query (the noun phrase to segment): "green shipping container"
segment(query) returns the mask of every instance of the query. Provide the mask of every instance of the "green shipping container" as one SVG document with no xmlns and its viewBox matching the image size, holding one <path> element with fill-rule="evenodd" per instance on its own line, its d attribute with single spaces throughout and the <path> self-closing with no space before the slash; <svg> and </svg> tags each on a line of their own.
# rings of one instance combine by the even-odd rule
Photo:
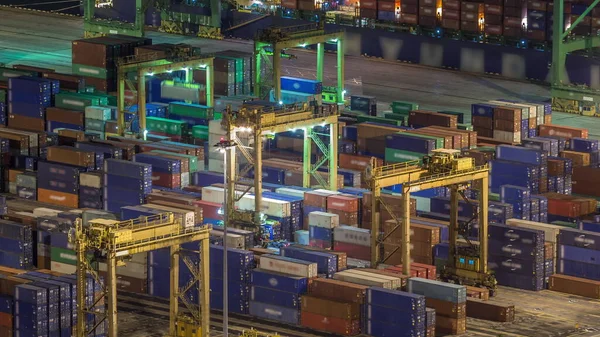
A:
<svg viewBox="0 0 600 337">
<path fill-rule="evenodd" d="M 85 127 L 86 131 L 91 131 L 89 130 L 104 132 L 105 130 L 105 126 L 106 122 L 101 120 L 86 118 L 85 121 Z"/>
<path fill-rule="evenodd" d="M 0 90 L 0 103 L 6 103 L 6 97 L 7 95 L 6 90 Z"/>
<path fill-rule="evenodd" d="M 363 115 L 359 115 L 358 117 L 357 115 L 357 121 L 358 123 L 365 122 L 373 122 L 382 124 L 386 124 L 394 126 L 401 126 L 401 122 L 396 120 L 391 120 L 386 118 L 370 116 Z"/>
<path fill-rule="evenodd" d="M 101 104 L 99 98 L 90 96 L 85 94 L 73 93 L 69 93 L 63 92 L 55 95 L 55 106 L 59 108 L 81 111 L 85 111 L 85 107 L 90 106 L 97 106 Z"/>
<path fill-rule="evenodd" d="M 77 265 L 77 253 L 73 250 L 66 249 L 57 247 L 51 247 L 51 260 L 54 261 L 61 263 L 72 265 Z"/>
<path fill-rule="evenodd" d="M 115 73 L 114 70 L 108 70 L 104 68 L 94 67 L 86 65 L 74 64 L 72 66 L 72 71 L 74 75 L 103 79 L 106 79 L 110 77 L 114 78 Z"/>
<path fill-rule="evenodd" d="M 37 77 L 38 73 L 33 71 L 21 70 L 5 67 L 0 67 L 0 81 L 8 81 L 9 78 L 13 77 L 28 76 Z"/>
<path fill-rule="evenodd" d="M 169 106 L 168 110 L 170 114 L 189 117 L 209 119 L 212 118 L 213 110 L 215 109 L 202 105 L 194 104 L 190 104 L 182 102 L 171 102 Z"/>
<path fill-rule="evenodd" d="M 399 121 L 403 123 L 403 125 L 407 125 L 409 116 L 407 115 L 395 113 L 387 113 L 383 116 L 387 119 Z"/>
<path fill-rule="evenodd" d="M 197 125 L 192 127 L 192 137 L 203 140 L 208 140 L 209 133 L 208 128 L 208 126 L 201 125 Z"/>
<path fill-rule="evenodd" d="M 184 130 L 187 126 L 186 122 L 155 117 L 146 117 L 146 127 L 148 131 L 152 132 L 156 132 L 165 133 L 171 135 L 175 135 L 182 136 Z"/>
<path fill-rule="evenodd" d="M 189 155 L 181 154 L 179 154 L 171 152 L 159 150 L 152 150 L 151 152 L 160 154 L 164 154 L 181 158 L 183 160 L 187 160 L 189 164 L 190 173 L 198 172 L 199 168 L 198 163 L 198 157 Z"/>
<path fill-rule="evenodd" d="M 407 113 L 414 110 L 418 110 L 419 109 L 419 105 L 417 103 L 400 101 L 395 101 L 393 102 L 392 102 L 391 106 L 393 113 Z"/>
<path fill-rule="evenodd" d="M 571 228 L 578 229 L 579 227 L 577 223 L 568 222 L 564 221 L 555 221 L 550 224 L 554 225 Z"/>
<path fill-rule="evenodd" d="M 474 131 L 473 126 L 470 124 L 458 124 L 457 127 L 458 129 L 468 131 Z"/>
<path fill-rule="evenodd" d="M 407 151 L 389 148 L 385 148 L 385 156 L 384 160 L 388 163 L 398 163 L 411 161 L 416 160 L 422 161 L 424 154 L 422 153 Z"/>
<path fill-rule="evenodd" d="M 99 99 L 100 105 L 105 106 L 111 105 L 109 103 L 109 101 L 111 96 L 106 94 L 98 93 L 81 93 L 81 95 L 84 95 L 92 97 Z"/>
<path fill-rule="evenodd" d="M 244 77 L 244 59 L 239 57 L 228 56 L 222 55 L 217 55 L 216 57 L 225 59 L 234 60 L 235 64 L 235 84 L 239 84 L 243 83 Z"/>
</svg>

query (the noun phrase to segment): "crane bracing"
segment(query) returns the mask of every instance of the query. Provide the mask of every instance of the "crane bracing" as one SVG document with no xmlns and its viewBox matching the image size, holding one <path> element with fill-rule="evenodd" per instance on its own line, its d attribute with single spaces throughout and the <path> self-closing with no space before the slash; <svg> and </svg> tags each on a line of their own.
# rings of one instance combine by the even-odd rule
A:
<svg viewBox="0 0 600 337">
<path fill-rule="evenodd" d="M 127 57 L 118 60 L 118 128 L 121 135 L 124 135 L 127 129 L 124 116 L 129 110 L 125 105 L 125 87 L 128 86 L 130 90 L 135 90 L 138 94 L 138 108 L 136 113 L 139 117 L 140 131 L 143 132 L 146 130 L 146 76 L 151 76 L 158 74 L 181 70 L 185 71 L 185 83 L 189 83 L 192 79 L 192 72 L 195 70 L 204 70 L 206 75 L 206 105 L 210 110 L 213 106 L 214 102 L 213 73 L 214 72 L 213 65 L 214 56 L 198 54 L 195 48 L 188 45 L 178 45 L 175 49 L 171 51 L 166 59 L 157 53 L 151 53 Z M 137 76 L 137 88 L 128 79 L 128 74 L 134 72 Z"/>
<path fill-rule="evenodd" d="M 76 223 L 74 230 L 70 233 L 70 241 L 75 243 L 77 255 L 77 319 L 76 337 L 85 337 L 100 324 L 108 322 L 108 337 L 117 337 L 117 283 L 116 266 L 124 264 L 127 258 L 133 255 L 163 248 L 170 248 L 171 261 L 170 272 L 170 314 L 169 337 L 177 337 L 182 328 L 190 327 L 200 332 L 188 336 L 209 337 L 210 310 L 209 299 L 209 227 L 184 227 L 179 218 L 170 213 L 166 213 L 125 221 L 99 219 L 91 220 L 85 227 L 80 219 Z M 103 284 L 101 294 L 91 302 L 86 302 L 87 292 L 87 275 L 92 275 L 96 282 Z M 91 251 L 94 257 L 106 260 L 107 267 L 106 280 L 102 281 L 93 267 L 88 255 Z M 179 288 L 179 260 L 180 256 L 194 277 L 186 286 Z M 181 244 L 199 242 L 198 251 L 187 252 L 181 249 Z M 188 296 L 198 285 L 198 305 L 191 303 Z M 95 326 L 90 328 L 86 325 L 88 315 L 96 315 Z M 179 311 L 180 302 L 187 308 L 191 316 L 180 316 Z M 197 254 L 201 263 L 195 263 L 187 254 Z M 96 310 L 97 305 L 105 300 L 106 311 Z M 177 323 L 193 321 L 193 324 L 179 324 Z"/>
<path fill-rule="evenodd" d="M 281 100 L 281 61 L 282 55 L 286 55 L 284 51 L 290 48 L 305 47 L 311 45 L 317 44 L 317 63 L 316 80 L 323 81 L 325 46 L 326 43 L 333 43 L 337 44 L 337 86 L 332 88 L 328 87 L 324 87 L 324 92 L 333 91 L 336 97 L 336 103 L 340 104 L 344 103 L 344 71 L 345 67 L 344 58 L 344 31 L 338 31 L 326 32 L 322 24 L 311 24 L 286 27 L 274 27 L 263 29 L 258 31 L 255 37 L 254 52 L 255 61 L 254 68 L 254 86 L 255 96 L 260 97 L 266 96 L 261 90 L 274 88 L 274 96 L 276 101 Z M 272 54 L 273 61 L 272 84 L 266 86 L 261 73 L 261 63 L 264 58 Z"/>
<path fill-rule="evenodd" d="M 487 267 L 488 244 L 487 240 L 488 224 L 488 184 L 489 170 L 487 166 L 476 167 L 472 158 L 462 158 L 458 157 L 459 150 L 435 150 L 431 157 L 425 157 L 423 166 L 417 161 L 381 166 L 377 166 L 377 162 L 374 158 L 366 171 L 366 178 L 370 185 L 372 196 L 371 261 L 373 269 L 380 263 L 384 263 L 389 256 L 381 258 L 382 243 L 397 230 L 401 231 L 401 244 L 394 249 L 393 254 L 401 250 L 403 274 L 410 275 L 411 256 L 410 249 L 410 194 L 417 191 L 441 187 L 450 187 L 451 193 L 450 228 L 450 251 L 448 264 L 442 273 L 443 278 L 463 283 L 485 286 L 493 290 L 496 284 Z M 477 182 L 482 186 L 479 196 L 479 246 L 470 254 L 458 253 L 457 246 L 458 236 L 462 233 L 458 219 L 458 197 L 467 186 L 473 182 Z M 381 189 L 395 185 L 402 185 L 402 214 L 399 220 L 381 199 Z M 382 234 L 380 219 L 381 206 L 388 209 L 397 224 L 391 231 Z"/>
<path fill-rule="evenodd" d="M 282 105 L 270 108 L 254 108 L 249 104 L 237 111 L 233 111 L 228 107 L 221 124 L 227 133 L 227 140 L 238 145 L 225 152 L 227 165 L 225 169 L 227 181 L 226 210 L 231 221 L 245 223 L 253 223 L 253 227 L 261 225 L 262 194 L 262 155 L 263 137 L 292 130 L 304 130 L 303 186 L 308 188 L 311 183 L 311 175 L 322 187 L 337 191 L 338 114 L 337 106 L 310 106 L 306 103 L 297 105 Z M 253 187 L 249 187 L 241 193 L 235 191 L 235 183 L 252 169 L 254 170 L 254 182 L 255 210 L 254 214 L 236 211 L 235 203 Z M 324 143 L 313 129 L 314 126 L 329 126 L 329 145 Z M 236 165 L 236 153 L 238 149 L 248 164 L 242 171 L 237 174 Z M 320 159 L 313 165 L 311 161 L 311 148 L 314 141 L 321 153 Z M 325 181 L 316 171 L 328 161 L 328 168 L 329 182 Z M 246 145 L 241 139 L 248 136 L 249 141 Z"/>
<path fill-rule="evenodd" d="M 590 87 L 573 85 L 568 84 L 568 75 L 565 68 L 567 55 L 578 50 L 588 50 L 594 48 L 600 47 L 600 36 L 594 35 L 585 37 L 581 36 L 574 37 L 570 35 L 574 28 L 578 26 L 584 19 L 589 18 L 588 14 L 600 3 L 600 0 L 594 0 L 582 14 L 565 30 L 564 11 L 565 0 L 554 0 L 553 19 L 552 60 L 551 81 L 552 87 L 551 91 L 552 97 L 552 110 L 570 113 L 580 113 L 586 115 L 600 115 L 598 109 L 600 101 L 600 90 L 591 89 Z"/>
</svg>

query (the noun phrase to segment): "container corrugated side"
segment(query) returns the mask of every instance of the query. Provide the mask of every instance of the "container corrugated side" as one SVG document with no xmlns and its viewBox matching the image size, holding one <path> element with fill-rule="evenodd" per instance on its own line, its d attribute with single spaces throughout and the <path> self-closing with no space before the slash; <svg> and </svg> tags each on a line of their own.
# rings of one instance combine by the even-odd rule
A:
<svg viewBox="0 0 600 337">
<path fill-rule="evenodd" d="M 317 264 L 295 259 L 272 255 L 264 255 L 260 257 L 260 267 L 265 270 L 288 274 L 301 277 L 312 278 L 318 276 L 318 271 Z"/>
</svg>

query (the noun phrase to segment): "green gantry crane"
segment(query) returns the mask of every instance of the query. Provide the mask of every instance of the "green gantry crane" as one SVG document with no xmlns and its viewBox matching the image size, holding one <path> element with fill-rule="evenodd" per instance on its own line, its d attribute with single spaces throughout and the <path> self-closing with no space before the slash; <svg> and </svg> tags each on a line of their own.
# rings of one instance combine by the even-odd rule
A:
<svg viewBox="0 0 600 337">
<path fill-rule="evenodd" d="M 168 33 L 185 34 L 183 23 L 190 23 L 199 25 L 198 37 L 218 39 L 222 38 L 221 33 L 221 0 L 210 0 L 211 12 L 210 16 L 186 13 L 174 12 L 170 9 L 172 0 L 135 0 L 135 22 L 131 23 L 95 18 L 94 15 L 95 10 L 99 4 L 99 0 L 83 0 L 84 12 L 84 35 L 86 38 L 113 34 L 119 34 L 139 37 L 143 37 L 145 32 L 145 14 L 150 5 L 153 4 L 157 10 L 161 11 L 161 25 L 160 30 Z"/>
<path fill-rule="evenodd" d="M 600 102 L 600 90 L 596 90 L 586 86 L 581 86 L 568 84 L 568 76 L 565 67 L 566 58 L 569 53 L 579 50 L 586 50 L 600 46 L 600 36 L 574 37 L 570 35 L 573 30 L 594 8 L 600 1 L 596 0 L 574 21 L 568 29 L 564 30 L 564 0 L 554 0 L 554 12 L 552 58 L 551 81 L 552 109 L 556 111 L 594 116 L 598 115 L 597 109 Z"/>
</svg>

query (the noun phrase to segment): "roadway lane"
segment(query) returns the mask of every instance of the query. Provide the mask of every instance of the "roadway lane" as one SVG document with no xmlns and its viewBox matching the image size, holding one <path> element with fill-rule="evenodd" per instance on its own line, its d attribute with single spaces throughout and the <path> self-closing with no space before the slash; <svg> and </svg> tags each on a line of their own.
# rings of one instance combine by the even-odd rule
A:
<svg viewBox="0 0 600 337">
<path fill-rule="evenodd" d="M 394 62 L 358 57 L 346 57 L 346 86 L 349 92 L 374 96 L 378 97 L 380 111 L 386 110 L 392 100 L 404 100 L 418 102 L 423 108 L 468 111 L 471 103 L 500 98 L 509 98 L 513 99 L 539 97 L 549 97 L 548 87 L 527 82 L 507 80 L 498 77 L 477 75 L 398 62 Z M 5 8 L 0 8 L 0 62 L 10 65 L 20 63 L 52 68 L 62 72 L 71 72 L 71 41 L 80 38 L 82 33 L 82 18 Z M 165 34 L 157 32 L 148 32 L 148 36 L 156 43 L 187 43 L 200 47 L 207 53 L 229 49 L 252 52 L 252 42 L 237 40 L 217 41 Z M 286 75 L 310 78 L 315 78 L 315 55 L 311 51 L 295 50 L 296 59 L 282 61 L 282 73 Z M 554 121 L 560 124 L 590 128 L 591 137 L 600 138 L 600 119 L 564 114 L 555 114 Z M 334 85 L 336 81 L 336 55 L 326 54 L 324 80 L 326 85 Z"/>
</svg>

